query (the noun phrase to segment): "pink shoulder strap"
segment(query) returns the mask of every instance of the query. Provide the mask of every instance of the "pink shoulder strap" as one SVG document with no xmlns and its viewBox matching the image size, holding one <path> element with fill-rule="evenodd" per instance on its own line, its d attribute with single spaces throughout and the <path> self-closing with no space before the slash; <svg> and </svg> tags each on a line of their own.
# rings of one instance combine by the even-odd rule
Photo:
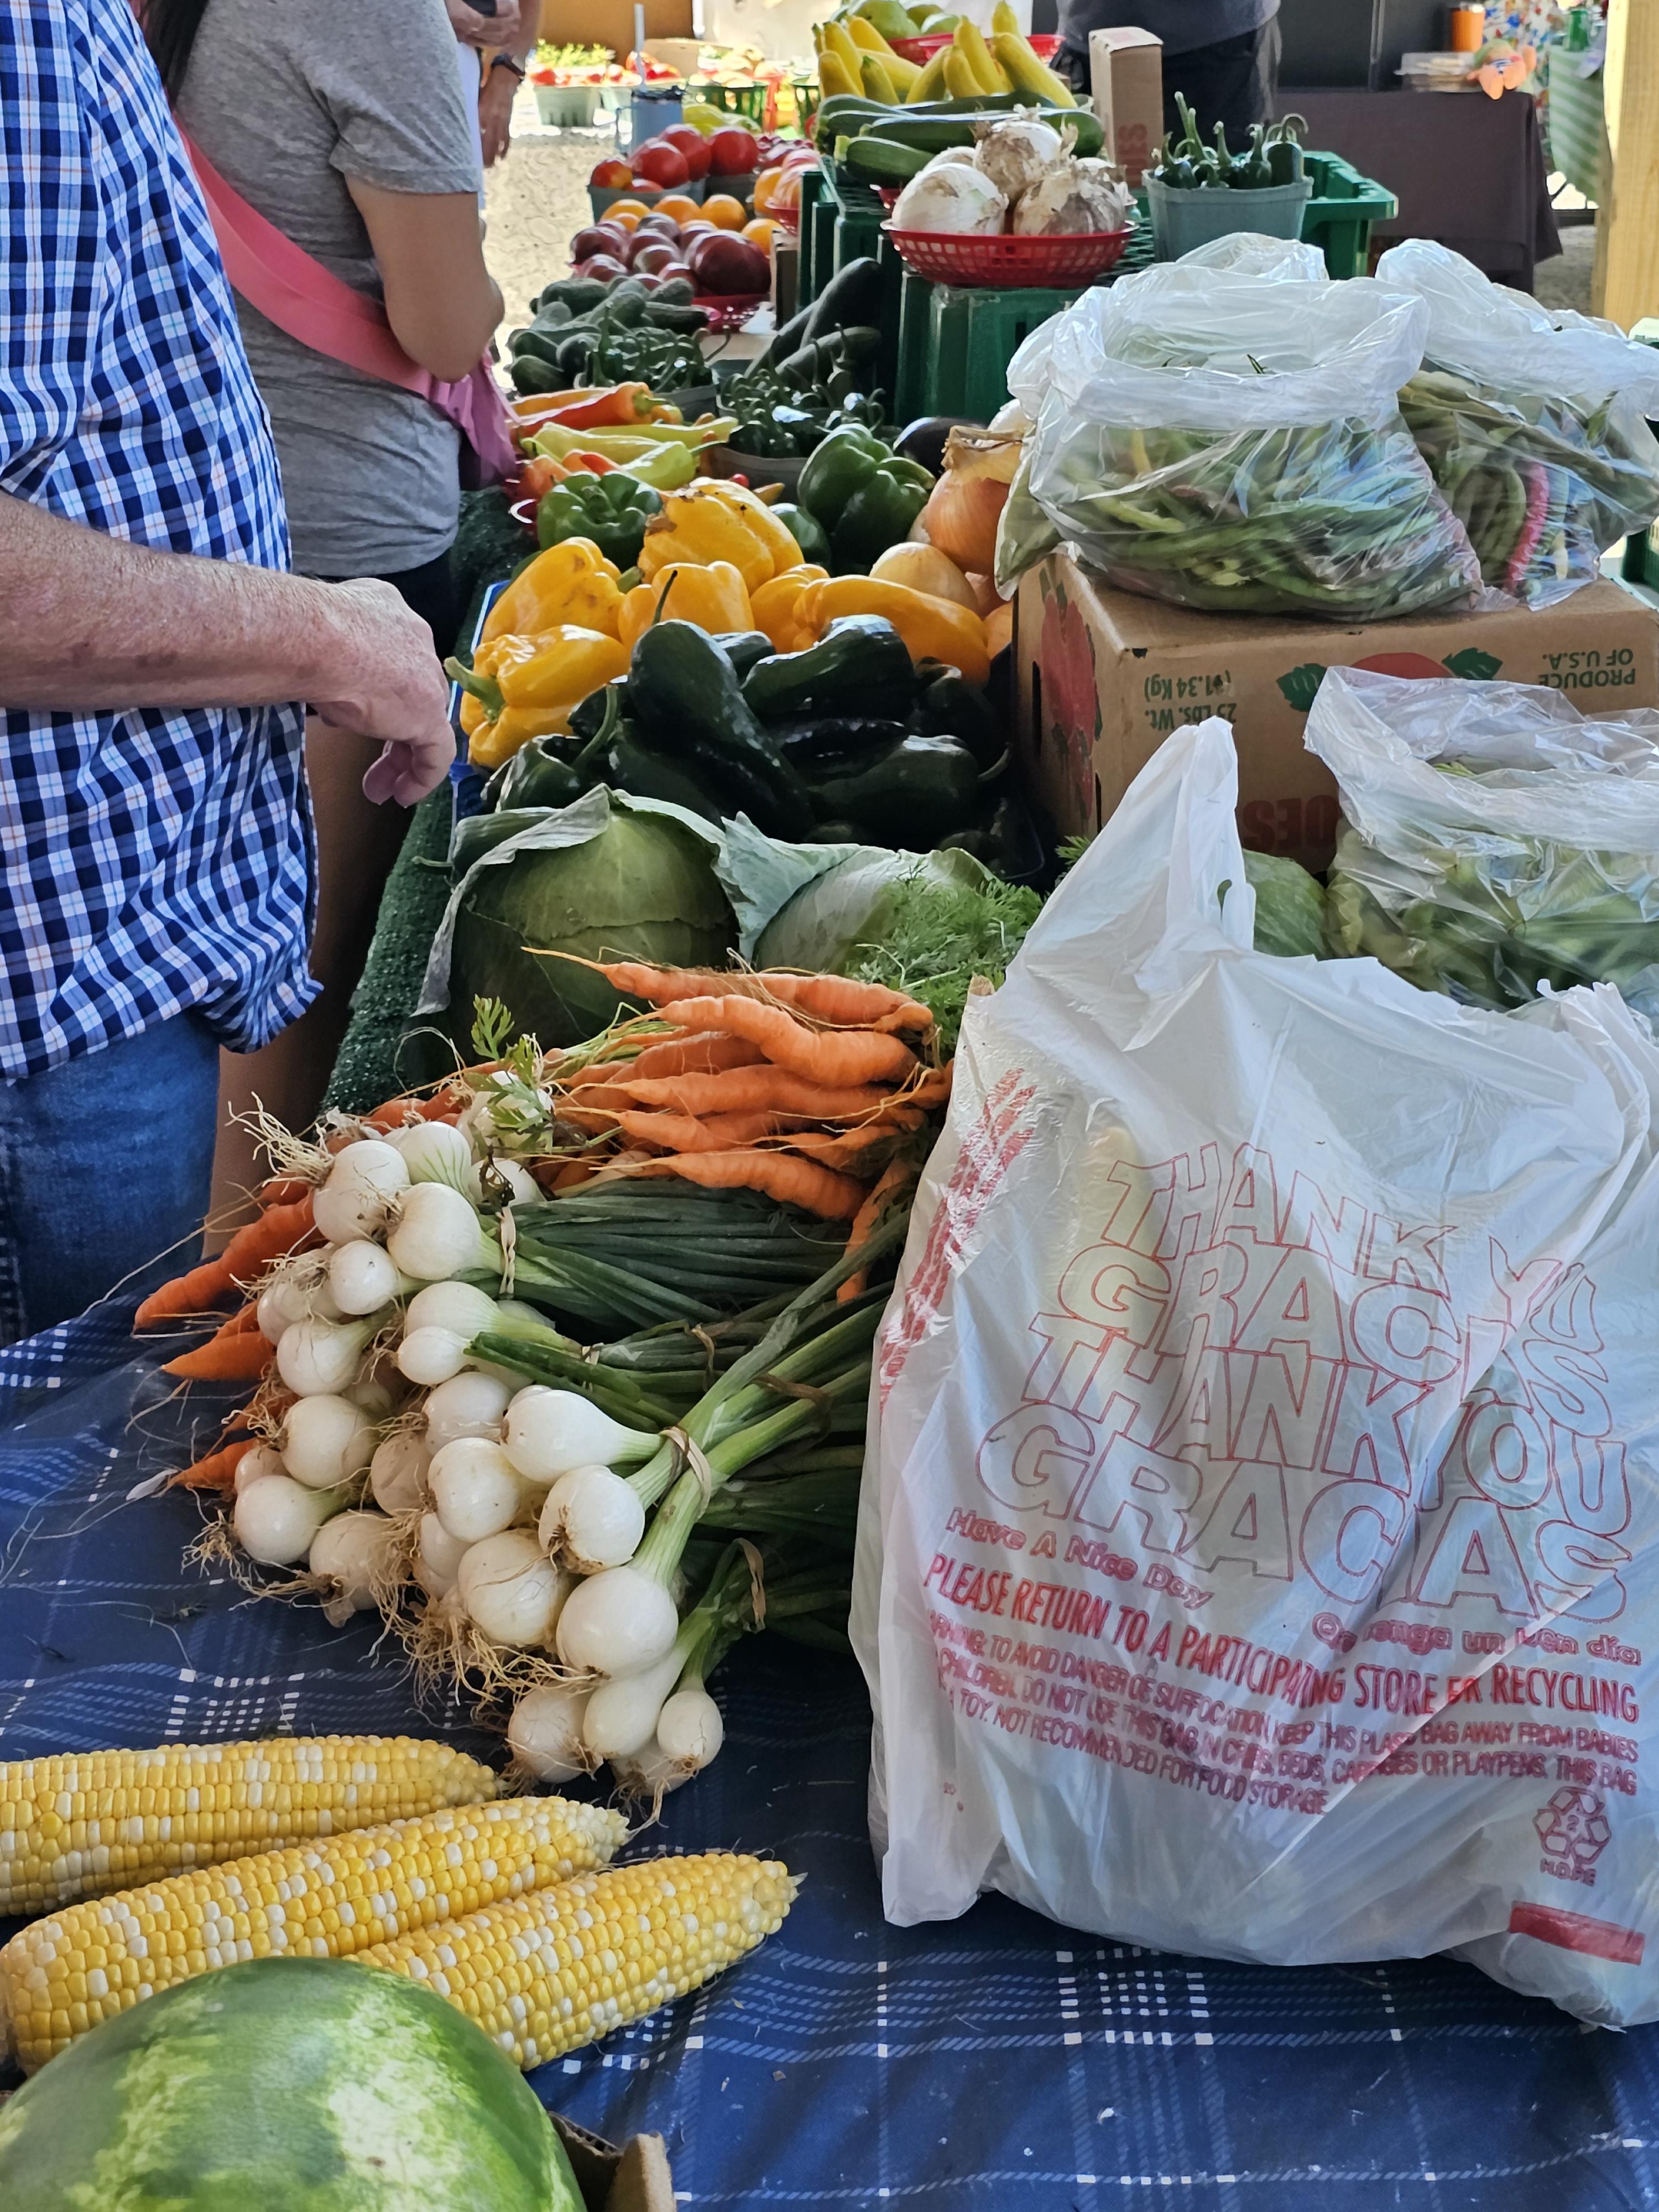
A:
<svg viewBox="0 0 1659 2212">
<path fill-rule="evenodd" d="M 487 479 L 506 477 L 516 467 L 504 402 L 485 360 L 460 381 L 444 384 L 419 366 L 398 344 L 379 301 L 355 290 L 288 238 L 234 190 L 188 137 L 183 137 L 214 227 L 227 276 L 235 291 L 286 334 L 317 352 L 423 398 L 462 431 Z"/>
</svg>

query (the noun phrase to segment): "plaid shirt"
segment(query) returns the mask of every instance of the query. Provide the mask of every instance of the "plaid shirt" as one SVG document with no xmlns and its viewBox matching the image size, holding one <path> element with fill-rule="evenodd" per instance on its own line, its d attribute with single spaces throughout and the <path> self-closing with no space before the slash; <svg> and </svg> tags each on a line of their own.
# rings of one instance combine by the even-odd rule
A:
<svg viewBox="0 0 1659 2212">
<path fill-rule="evenodd" d="M 289 566 L 280 478 L 266 415 L 247 368 L 209 221 L 127 0 L 0 0 L 0 491 L 137 544 L 278 569 Z M 0 1077 L 15 1079 L 136 1034 L 193 1006 L 232 1049 L 255 1049 L 298 1014 L 316 992 L 306 969 L 310 896 L 310 818 L 301 766 L 302 709 L 295 706 L 249 710 L 0 711 Z"/>
</svg>

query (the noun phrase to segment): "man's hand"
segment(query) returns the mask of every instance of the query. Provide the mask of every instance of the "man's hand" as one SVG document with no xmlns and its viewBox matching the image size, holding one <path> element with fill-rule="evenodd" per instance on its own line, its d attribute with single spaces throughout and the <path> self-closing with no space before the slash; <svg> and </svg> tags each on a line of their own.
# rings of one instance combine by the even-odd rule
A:
<svg viewBox="0 0 1659 2212">
<path fill-rule="evenodd" d="M 443 781 L 455 754 L 454 737 L 448 716 L 448 696 L 426 623 L 411 612 L 392 586 L 366 580 L 316 587 L 327 596 L 337 634 L 320 652 L 318 671 L 309 688 L 309 702 L 324 723 L 383 742 L 384 750 L 363 778 L 363 790 L 371 801 L 413 805 Z"/>
<path fill-rule="evenodd" d="M 511 48 L 518 39 L 520 25 L 519 0 L 499 0 L 499 12 L 493 15 L 483 15 L 467 4 L 465 0 L 445 0 L 447 12 L 456 36 L 463 43 L 483 49 Z"/>
<path fill-rule="evenodd" d="M 520 82 L 510 70 L 490 67 L 486 70 L 480 94 L 479 117 L 483 165 L 487 168 L 506 157 L 510 146 L 512 108 Z"/>
</svg>

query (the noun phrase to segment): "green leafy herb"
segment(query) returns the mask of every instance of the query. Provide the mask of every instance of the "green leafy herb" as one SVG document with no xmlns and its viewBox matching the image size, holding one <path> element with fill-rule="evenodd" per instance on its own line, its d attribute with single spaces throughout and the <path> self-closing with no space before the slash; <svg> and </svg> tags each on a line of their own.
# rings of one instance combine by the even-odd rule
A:
<svg viewBox="0 0 1659 2212">
<path fill-rule="evenodd" d="M 884 903 L 882 939 L 856 945 L 842 971 L 854 977 L 904 991 L 931 1009 L 939 1025 L 942 1049 L 954 1050 L 969 988 L 977 976 L 998 987 L 1040 909 L 1041 901 L 1035 891 L 990 878 L 982 890 L 924 875 L 896 884 Z"/>
</svg>

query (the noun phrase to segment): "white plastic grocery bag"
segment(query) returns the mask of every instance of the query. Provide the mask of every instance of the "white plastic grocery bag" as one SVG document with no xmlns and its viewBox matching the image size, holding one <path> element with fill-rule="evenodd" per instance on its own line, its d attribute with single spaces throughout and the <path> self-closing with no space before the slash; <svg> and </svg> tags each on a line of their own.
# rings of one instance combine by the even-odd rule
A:
<svg viewBox="0 0 1659 2212">
<path fill-rule="evenodd" d="M 889 1916 L 902 1923 L 954 1916 L 993 1887 L 1070 1923 L 1153 1945 L 1279 1963 L 1464 1951 L 1502 1979 L 1610 2022 L 1659 2014 L 1650 1653 L 1659 1414 L 1659 1169 L 1654 1163 L 1659 1053 L 1613 991 L 1582 988 L 1505 1016 L 1417 991 L 1370 960 L 1320 963 L 1256 954 L 1235 823 L 1236 767 L 1228 726 L 1214 720 L 1171 737 L 1042 914 L 1000 993 L 969 1003 L 948 1128 L 928 1164 L 879 1347 L 852 1624 L 877 1710 L 872 1808 Z"/>
<path fill-rule="evenodd" d="M 1183 605 L 1225 613 L 1273 612 L 1365 623 L 1471 598 L 1480 581 L 1468 538 L 1443 501 L 1401 417 L 1395 394 L 1419 367 L 1429 311 L 1421 301 L 1364 278 L 1334 284 L 1251 240 L 1224 265 L 1186 260 L 1149 269 L 1084 295 L 1029 338 L 1009 365 L 1009 389 L 1035 426 L 1000 535 L 996 580 L 1001 589 L 1048 542 L 1035 514 L 1115 585 Z"/>
<path fill-rule="evenodd" d="M 1494 283 L 1470 262 L 1431 240 L 1413 239 L 1390 248 L 1378 260 L 1377 281 L 1421 299 L 1430 309 L 1423 368 L 1401 392 L 1403 416 L 1442 489 L 1471 535 L 1487 585 L 1536 605 L 1547 604 L 1596 578 L 1602 551 L 1659 516 L 1659 448 L 1646 419 L 1659 410 L 1659 351 L 1634 342 L 1614 323 L 1547 307 L 1528 295 Z"/>
</svg>

